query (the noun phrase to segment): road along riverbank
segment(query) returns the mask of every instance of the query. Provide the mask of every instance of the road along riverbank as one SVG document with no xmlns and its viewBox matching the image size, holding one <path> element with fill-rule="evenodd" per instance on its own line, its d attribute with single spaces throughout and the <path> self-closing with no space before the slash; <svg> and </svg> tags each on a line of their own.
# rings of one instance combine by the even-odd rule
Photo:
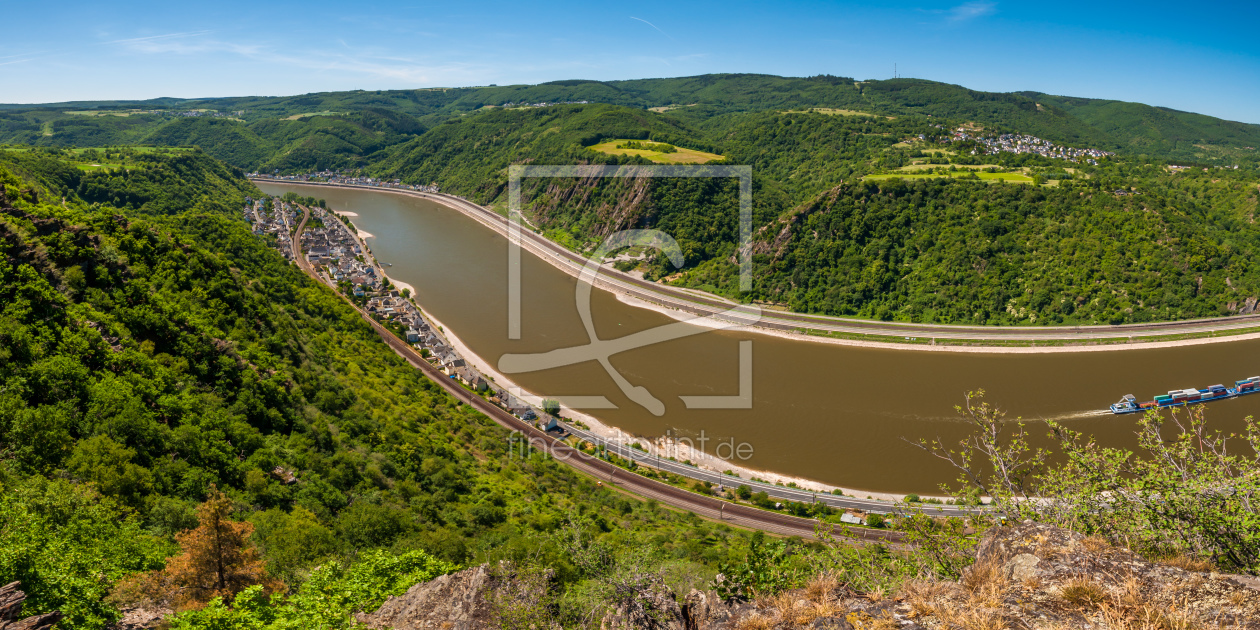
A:
<svg viewBox="0 0 1260 630">
<path fill-rule="evenodd" d="M 1166 348 L 1134 352 L 1027 354 L 910 352 L 809 342 L 725 329 L 615 354 L 611 359 L 617 373 L 665 403 L 666 415 L 658 417 L 628 397 L 594 360 L 542 371 L 504 374 L 527 391 L 562 400 L 566 395 L 602 395 L 617 408 L 582 409 L 606 425 L 652 441 L 669 436 L 680 442 L 709 438 L 708 453 L 720 439 L 755 446 L 750 456 L 729 462 L 753 471 L 775 471 L 793 480 L 811 479 L 860 496 L 911 492 L 931 496 L 957 473 L 906 442 L 926 438 L 955 444 L 971 431 L 952 410 L 966 391 L 982 388 L 989 392 L 988 401 L 1030 421 L 1051 417 L 1114 448 L 1136 448 L 1134 419 L 1109 415 L 1104 409 L 1127 392 L 1143 398 L 1174 388 L 1203 387 L 1260 373 L 1260 340 Z M 505 354 L 537 354 L 591 343 L 575 306 L 576 279 L 533 255 L 521 256 L 523 333 L 518 341 L 507 337 L 508 240 L 472 218 L 431 200 L 374 191 L 262 183 L 271 194 L 295 193 L 325 198 L 334 209 L 357 212 L 356 226 L 376 234 L 370 246 L 392 279 L 414 285 L 417 305 L 456 334 L 465 347 L 494 367 Z M 655 310 L 633 307 L 607 291 L 591 293 L 591 314 L 599 339 L 618 339 L 675 322 Z M 680 396 L 735 394 L 738 390 L 741 346 L 752 341 L 753 403 L 751 408 L 710 410 L 686 408 Z M 1260 396 L 1209 404 L 1212 422 L 1226 432 L 1241 430 L 1241 417 L 1260 413 Z M 1033 426 L 1034 439 L 1044 438 L 1045 431 Z"/>
<path fill-rule="evenodd" d="M 818 502 L 817 495 L 863 497 L 862 509 L 886 512 L 891 509 L 889 502 L 904 500 L 904 494 L 856 489 L 742 465 L 729 454 L 724 458 L 685 436 L 663 436 L 650 440 L 638 437 L 603 422 L 597 417 L 565 406 L 561 415 L 571 421 L 565 423 L 565 429 L 603 450 L 643 464 L 689 478 L 730 487 L 748 485 L 754 493 L 762 491 L 780 500 Z M 440 330 L 440 334 L 455 351 L 480 374 L 536 408 L 542 409 L 544 397 L 520 386 L 466 344 L 453 329 L 426 309 L 423 316 Z M 363 237 L 356 235 L 357 243 L 378 274 L 399 289 L 407 289 L 414 300 L 417 295 L 415 286 L 391 276 Z M 294 239 L 294 260 L 305 257 L 299 248 L 300 236 Z M 357 213 L 345 213 L 334 208 L 327 211 L 340 216 Z M 316 274 L 324 283 L 336 289 L 331 280 Z M 855 507 L 843 501 L 832 506 Z M 947 498 L 923 495 L 927 499 L 943 499 Z M 355 226 L 359 235 L 364 231 Z"/>
<path fill-rule="evenodd" d="M 694 493 L 626 471 L 612 463 L 586 453 L 518 418 L 459 385 L 424 359 L 415 349 L 388 330 L 345 296 L 338 293 L 339 297 L 353 308 L 394 352 L 459 401 L 471 406 L 504 428 L 521 436 L 522 442 L 530 448 L 541 450 L 576 470 L 611 486 L 710 519 L 741 527 L 761 530 L 780 535 L 814 538 L 818 531 L 819 521 L 755 508 Z M 306 259 L 300 248 L 301 235 L 309 218 L 309 211 L 305 211 L 292 240 L 294 260 L 301 270 L 317 282 L 327 284 Z M 851 536 L 858 539 L 900 543 L 905 538 L 900 532 L 863 529 L 851 530 Z M 837 506 L 886 512 L 890 506 L 876 502 L 847 499 L 853 506 Z M 951 515 L 966 515 L 966 509 L 944 505 L 940 510 Z M 847 501 L 842 497 L 823 497 L 835 501 Z"/>
<path fill-rule="evenodd" d="M 1031 327 L 1003 326 L 984 327 L 931 324 L 891 323 L 765 310 L 754 325 L 743 327 L 753 332 L 811 342 L 862 347 L 940 352 L 1021 353 L 1041 354 L 1154 349 L 1260 339 L 1260 313 L 1218 318 L 1111 326 Z M 698 291 L 651 282 L 604 266 L 593 285 L 622 297 L 629 303 L 653 309 L 684 322 L 699 317 L 719 316 L 730 308 L 730 301 Z M 420 192 L 400 188 L 256 178 L 255 182 L 322 187 L 358 189 L 430 200 L 462 213 L 509 239 L 509 220 L 490 209 L 454 195 Z M 579 276 L 587 260 L 523 226 L 519 241 L 522 248 L 575 278 Z"/>
</svg>

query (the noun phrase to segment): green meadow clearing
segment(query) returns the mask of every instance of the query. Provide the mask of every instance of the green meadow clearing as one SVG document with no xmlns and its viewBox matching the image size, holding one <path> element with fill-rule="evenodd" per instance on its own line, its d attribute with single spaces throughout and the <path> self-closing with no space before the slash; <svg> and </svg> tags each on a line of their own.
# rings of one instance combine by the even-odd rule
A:
<svg viewBox="0 0 1260 630">
<path fill-rule="evenodd" d="M 324 111 L 295 114 L 284 118 L 284 120 L 298 120 L 305 117 L 324 116 L 335 116 L 343 114 L 343 112 L 339 112 L 326 110 Z"/>
<path fill-rule="evenodd" d="M 618 148 L 618 145 L 633 142 L 649 142 L 642 140 L 618 139 L 597 144 L 586 148 L 602 153 L 616 155 L 636 155 L 641 156 L 653 162 L 664 164 L 703 164 L 711 161 L 724 159 L 721 155 L 688 149 L 681 147 L 675 147 L 676 151 L 668 153 L 641 149 Z"/>
<path fill-rule="evenodd" d="M 839 116 L 858 116 L 874 118 L 883 118 L 889 120 L 895 120 L 894 116 L 884 116 L 855 110 L 832 108 L 813 108 L 806 110 L 787 110 L 781 113 L 788 114 L 818 113 L 826 115 Z"/>
<path fill-rule="evenodd" d="M 950 172 L 945 174 L 935 173 L 907 172 L 908 171 L 865 176 L 862 180 L 873 181 L 896 179 L 934 179 L 939 178 L 970 179 L 974 176 L 978 180 L 991 182 L 1000 181 L 1013 183 L 1030 184 L 1034 182 L 1033 178 L 1021 173 L 995 173 L 975 172 L 967 170 L 961 170 L 956 172 Z"/>
</svg>

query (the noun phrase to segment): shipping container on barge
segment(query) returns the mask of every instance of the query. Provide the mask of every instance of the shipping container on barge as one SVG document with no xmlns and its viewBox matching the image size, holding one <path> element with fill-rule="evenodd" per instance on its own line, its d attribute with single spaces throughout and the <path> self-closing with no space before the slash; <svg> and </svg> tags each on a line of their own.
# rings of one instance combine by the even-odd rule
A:
<svg viewBox="0 0 1260 630">
<path fill-rule="evenodd" d="M 1111 405 L 1110 410 L 1115 414 L 1125 414 L 1169 407 L 1177 407 L 1240 396 L 1260 392 L 1260 375 L 1236 382 L 1234 388 L 1227 388 L 1222 385 L 1213 385 L 1205 389 L 1170 390 L 1167 394 L 1155 396 L 1154 400 L 1138 403 L 1133 395 L 1126 395 L 1117 403 Z"/>
</svg>

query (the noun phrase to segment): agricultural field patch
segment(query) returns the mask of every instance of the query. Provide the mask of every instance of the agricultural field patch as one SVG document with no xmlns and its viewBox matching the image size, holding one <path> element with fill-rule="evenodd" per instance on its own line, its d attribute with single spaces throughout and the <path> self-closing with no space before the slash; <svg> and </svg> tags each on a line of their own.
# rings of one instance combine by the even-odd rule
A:
<svg viewBox="0 0 1260 630">
<path fill-rule="evenodd" d="M 324 116 L 334 116 L 341 115 L 345 112 L 330 111 L 326 110 L 324 111 L 295 114 L 284 118 L 284 120 L 298 120 L 305 117 Z"/>
<path fill-rule="evenodd" d="M 822 114 L 836 116 L 857 116 L 875 118 L 883 118 L 889 120 L 895 120 L 894 116 L 884 116 L 871 113 L 854 110 L 833 108 L 811 108 L 804 110 L 788 110 L 781 113 L 788 114 L 818 113 Z"/>
<path fill-rule="evenodd" d="M 937 179 L 942 178 L 965 179 L 976 179 L 980 181 L 994 182 L 1001 181 L 1012 183 L 1032 184 L 1034 179 L 1021 173 L 989 173 L 961 170 L 944 174 L 940 173 L 923 173 L 903 171 L 899 172 L 865 176 L 863 179 L 869 181 L 877 181 L 895 179 Z"/>
<path fill-rule="evenodd" d="M 640 140 L 618 139 L 597 144 L 586 148 L 602 153 L 616 155 L 637 155 L 645 158 L 653 162 L 664 164 L 703 164 L 711 161 L 723 159 L 723 156 L 666 144 Z M 661 147 L 670 147 L 673 151 L 656 150 Z M 646 148 L 631 148 L 636 146 L 642 146 Z"/>
</svg>

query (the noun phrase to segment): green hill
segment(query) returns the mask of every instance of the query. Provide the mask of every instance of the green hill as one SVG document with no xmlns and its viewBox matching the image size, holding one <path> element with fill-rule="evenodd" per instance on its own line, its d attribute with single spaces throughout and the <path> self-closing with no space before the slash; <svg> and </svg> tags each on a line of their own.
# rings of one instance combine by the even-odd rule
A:
<svg viewBox="0 0 1260 630">
<path fill-rule="evenodd" d="M 59 105 L 0 110 L 0 138 L 37 145 L 192 145 L 243 170 L 289 173 L 336 169 L 418 185 L 432 184 L 491 206 L 506 203 L 507 167 L 513 164 L 648 164 L 643 158 L 589 149 L 604 140 L 649 141 L 722 156 L 727 163 L 753 166 L 756 234 L 762 242 L 754 293 L 741 299 L 762 299 L 813 312 L 918 321 L 1017 323 L 1131 322 L 1229 314 L 1260 292 L 1244 260 L 1256 253 L 1252 213 L 1260 127 L 1138 104 L 1023 93 L 988 93 L 926 80 L 859 81 L 833 76 L 794 78 L 744 73 L 606 82 L 578 80 L 501 87 L 320 93 L 297 96 Z M 692 182 L 549 182 L 527 181 L 524 198 L 532 217 L 553 239 L 585 252 L 613 230 L 648 226 L 672 229 L 688 253 L 688 266 L 673 281 L 737 297 L 730 286 L 734 228 L 727 185 Z M 973 135 L 1026 134 L 1071 147 L 1118 152 L 1111 160 L 1062 159 L 1007 152 L 988 154 L 985 145 L 950 137 L 961 126 Z M 842 222 L 798 232 L 824 214 L 828 220 L 859 207 Z M 673 275 L 662 261 L 650 261 L 643 270 L 655 279 Z M 137 206 L 150 202 L 120 195 L 115 203 Z M 97 183 L 128 178 L 125 174 L 95 175 Z M 961 222 L 960 208 L 970 208 L 973 225 Z M 1198 165 L 1190 171 L 1169 172 L 1168 165 Z M 105 192 L 91 199 L 114 202 Z"/>
<path fill-rule="evenodd" d="M 1254 160 L 1260 145 L 1260 132 L 1257 125 L 1223 120 L 1204 115 L 1121 101 L 1062 97 L 1031 93 L 1031 97 L 1054 104 L 1092 127 L 1121 141 L 1123 147 L 1134 153 L 1183 157 L 1193 156 L 1215 159 L 1233 159 Z"/>
<path fill-rule="evenodd" d="M 643 548 L 639 537 L 654 536 L 654 558 L 702 581 L 744 536 L 725 527 L 699 527 L 688 517 L 620 496 L 542 455 L 514 457 L 508 452 L 507 432 L 449 396 L 392 353 L 348 305 L 286 261 L 236 217 L 246 194 L 260 194 L 228 167 L 196 152 L 109 156 L 128 165 L 105 179 L 81 170 L 82 158 L 36 151 L 0 151 L 0 508 L 0 575 L 23 582 L 27 615 L 60 608 L 68 617 L 58 627 L 99 630 L 118 618 L 119 595 L 107 598 L 121 579 L 162 566 L 177 550 L 171 536 L 198 524 L 193 508 L 216 487 L 226 492 L 238 518 L 250 522 L 269 575 L 297 587 L 323 565 L 315 590 L 344 583 L 326 567 L 379 563 L 382 557 L 420 553 L 459 563 L 504 559 L 543 559 L 558 570 L 557 585 L 573 584 L 587 576 L 563 558 L 551 533 L 563 525 L 617 549 Z M 292 600 L 328 627 L 349 627 L 350 594 L 335 600 Z M 410 587 L 397 576 L 391 591 L 373 591 L 377 600 Z"/>
<path fill-rule="evenodd" d="M 610 156 L 584 149 L 599 139 L 635 137 L 715 149 L 734 163 L 754 166 L 755 289 L 742 295 L 734 288 L 735 192 L 725 183 L 670 180 L 630 182 L 528 181 L 523 196 L 531 220 L 558 241 L 587 252 L 613 230 L 647 226 L 666 230 L 683 245 L 688 264 L 678 275 L 659 258 L 643 266 L 648 276 L 739 298 L 783 303 L 798 311 L 915 322 L 1045 324 L 1142 322 L 1230 315 L 1260 294 L 1260 276 L 1248 262 L 1260 252 L 1260 234 L 1252 219 L 1260 192 L 1255 170 L 1197 169 L 1177 173 L 1122 157 L 1096 166 L 1025 154 L 969 155 L 968 146 L 904 140 L 939 132 L 928 117 L 880 117 L 768 112 L 717 116 L 696 129 L 663 114 L 599 105 L 493 111 L 459 118 L 388 152 L 368 172 L 417 184 L 439 181 L 445 189 L 488 204 L 504 203 L 508 164 L 634 162 L 640 158 Z M 942 175 L 929 169 L 932 159 L 957 170 Z M 1008 171 L 967 175 L 969 168 Z M 996 183 L 999 176 L 1022 184 Z"/>
<path fill-rule="evenodd" d="M 660 108 L 669 116 L 695 125 L 718 116 L 762 111 L 819 108 L 849 109 L 887 115 L 943 118 L 955 123 L 972 122 L 1007 131 L 1035 135 L 1060 143 L 1150 155 L 1160 159 L 1222 163 L 1256 159 L 1257 154 L 1242 147 L 1260 147 L 1260 125 L 1237 123 L 1140 104 L 1045 95 L 1037 92 L 993 93 L 922 79 L 863 81 L 827 75 L 803 78 L 748 74 L 720 74 L 691 77 L 613 81 L 564 80 L 535 85 L 316 93 L 287 97 L 247 97 L 56 103 L 36 106 L 0 105 L 0 141 L 70 147 L 185 139 L 240 167 L 303 168 L 318 164 L 349 165 L 378 149 L 447 120 L 487 107 L 542 103 L 587 102 L 641 109 Z M 275 121 L 316 112 L 340 112 L 362 128 L 385 133 L 370 142 L 345 128 L 329 137 L 325 128 L 304 132 L 321 136 L 306 146 L 294 146 L 290 131 L 253 129 L 270 143 L 266 160 L 240 145 L 255 145 L 237 138 L 218 140 L 190 130 L 182 137 L 179 128 L 148 140 L 144 136 L 169 122 L 172 115 L 197 109 L 239 113 L 246 122 Z M 378 124 L 381 117 L 405 117 L 419 122 L 388 123 L 389 131 Z M 107 115 L 87 116 L 82 113 L 137 113 L 125 116 Z"/>
</svg>

